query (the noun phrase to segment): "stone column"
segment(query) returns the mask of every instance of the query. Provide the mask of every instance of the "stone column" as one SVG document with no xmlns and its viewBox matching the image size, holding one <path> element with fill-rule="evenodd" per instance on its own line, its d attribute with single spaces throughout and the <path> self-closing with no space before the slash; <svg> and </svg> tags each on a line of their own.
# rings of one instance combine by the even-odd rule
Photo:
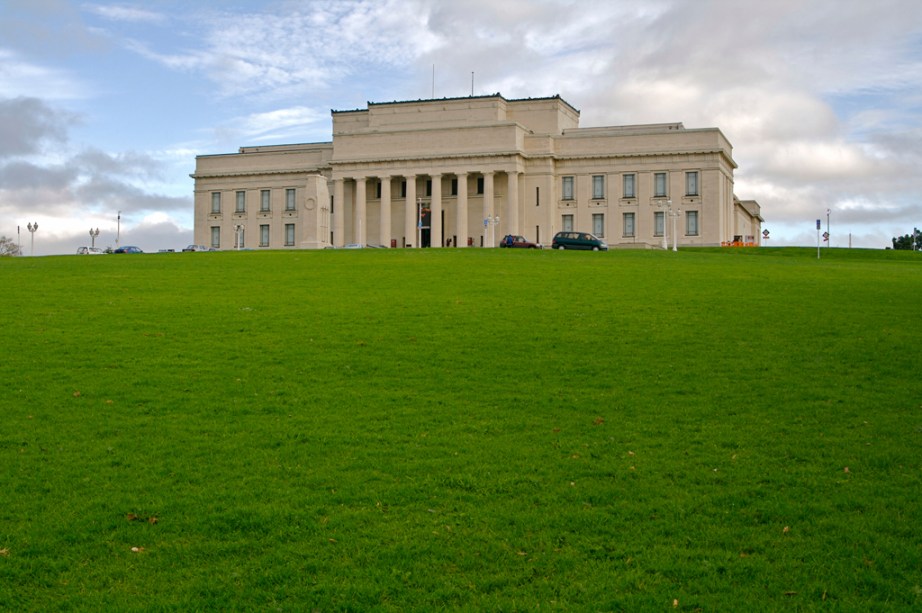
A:
<svg viewBox="0 0 922 613">
<path fill-rule="evenodd" d="M 457 240 L 459 244 L 455 245 L 457 247 L 467 247 L 468 227 L 468 173 L 457 173 L 457 221 L 456 225 L 457 229 Z"/>
<path fill-rule="evenodd" d="M 380 211 L 379 234 L 379 243 L 386 247 L 390 247 L 391 233 L 391 176 L 384 176 L 380 178 L 381 184 Z"/>
<path fill-rule="evenodd" d="M 366 183 L 367 181 L 365 177 L 360 177 L 355 180 L 355 206 L 354 229 L 353 233 L 354 237 L 354 242 L 362 245 L 366 244 L 367 223 L 366 206 Z"/>
<path fill-rule="evenodd" d="M 485 228 L 485 234 L 484 247 L 494 247 L 496 238 L 495 235 L 496 229 L 493 225 L 492 219 L 494 216 L 494 174 L 491 170 L 483 173 L 484 177 L 483 212 L 483 217 L 491 220 L 489 226 Z"/>
<path fill-rule="evenodd" d="M 405 175 L 406 187 L 405 212 L 405 228 L 404 230 L 406 243 L 418 248 L 419 246 L 417 239 L 417 214 L 416 179 L 416 175 Z"/>
<path fill-rule="evenodd" d="M 507 196 L 505 217 L 502 221 L 502 227 L 506 228 L 508 234 L 516 235 L 521 234 L 519 219 L 519 197 L 518 193 L 519 173 L 515 171 L 507 173 Z"/>
<path fill-rule="evenodd" d="M 441 192 L 442 188 L 441 184 L 442 174 L 433 174 L 431 177 L 432 186 L 431 205 L 431 223 L 430 227 L 431 247 L 443 247 L 442 232 L 442 207 Z"/>
<path fill-rule="evenodd" d="M 337 247 L 344 247 L 344 210 L 345 206 L 344 189 L 344 182 L 342 178 L 334 179 L 333 217 L 332 221 L 333 229 L 333 245 Z"/>
</svg>

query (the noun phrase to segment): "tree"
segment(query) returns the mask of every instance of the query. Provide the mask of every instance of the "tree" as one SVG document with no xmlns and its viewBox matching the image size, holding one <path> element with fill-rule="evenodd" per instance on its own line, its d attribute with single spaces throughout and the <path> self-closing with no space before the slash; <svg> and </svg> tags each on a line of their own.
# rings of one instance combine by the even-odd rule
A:
<svg viewBox="0 0 922 613">
<path fill-rule="evenodd" d="M 918 228 L 914 228 L 913 233 L 902 236 L 892 238 L 893 250 L 911 250 L 922 251 L 922 232 Z"/>
<path fill-rule="evenodd" d="M 5 256 L 17 256 L 21 255 L 20 246 L 12 239 L 4 236 L 0 236 L 0 257 Z"/>
</svg>

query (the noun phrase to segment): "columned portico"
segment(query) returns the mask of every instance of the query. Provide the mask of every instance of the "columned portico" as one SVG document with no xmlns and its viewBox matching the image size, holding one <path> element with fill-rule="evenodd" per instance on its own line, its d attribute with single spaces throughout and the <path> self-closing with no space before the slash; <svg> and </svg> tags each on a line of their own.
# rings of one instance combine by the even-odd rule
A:
<svg viewBox="0 0 922 613">
<path fill-rule="evenodd" d="M 333 246 L 341 247 L 345 245 L 344 233 L 344 211 L 345 207 L 344 196 L 344 181 L 340 178 L 334 179 L 333 218 Z"/>
<path fill-rule="evenodd" d="M 391 176 L 384 176 L 380 178 L 381 184 L 380 209 L 379 234 L 379 244 L 388 247 L 390 246 L 391 236 Z"/>
<path fill-rule="evenodd" d="M 517 235 L 521 233 L 519 225 L 519 197 L 518 193 L 519 173 L 515 171 L 507 173 L 507 193 L 505 216 L 502 227 L 506 228 L 506 232 L 510 234 Z"/>
<path fill-rule="evenodd" d="M 405 244 L 420 247 L 417 243 L 417 219 L 416 202 L 417 198 L 416 193 L 416 174 L 405 175 L 406 187 L 405 210 L 405 226 L 404 230 L 405 238 Z"/>
<path fill-rule="evenodd" d="M 467 247 L 468 227 L 468 173 L 461 172 L 457 174 L 457 196 L 456 225 L 457 243 L 455 247 Z"/>
<path fill-rule="evenodd" d="M 484 180 L 483 207 L 483 214 L 485 218 L 489 219 L 490 226 L 485 227 L 484 247 L 494 247 L 495 229 L 491 227 L 493 223 L 494 213 L 494 174 L 491 170 L 483 173 Z"/>
<path fill-rule="evenodd" d="M 442 230 L 442 188 L 441 184 L 442 174 L 431 174 L 431 202 L 430 207 L 431 211 L 430 238 L 430 247 L 443 247 Z"/>
<path fill-rule="evenodd" d="M 354 217 L 353 242 L 362 245 L 366 244 L 367 219 L 366 204 L 366 185 L 367 181 L 365 177 L 355 178 L 355 200 Z"/>
</svg>

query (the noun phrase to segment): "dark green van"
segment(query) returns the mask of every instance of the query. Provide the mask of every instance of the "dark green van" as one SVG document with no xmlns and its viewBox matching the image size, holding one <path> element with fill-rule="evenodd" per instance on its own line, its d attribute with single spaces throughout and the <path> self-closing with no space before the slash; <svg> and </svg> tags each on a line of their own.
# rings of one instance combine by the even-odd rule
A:
<svg viewBox="0 0 922 613">
<path fill-rule="evenodd" d="M 563 250 L 568 249 L 579 250 L 608 251 L 608 245 L 602 240 L 590 233 L 570 231 L 563 231 L 557 233 L 554 237 L 552 243 L 552 248 Z"/>
</svg>

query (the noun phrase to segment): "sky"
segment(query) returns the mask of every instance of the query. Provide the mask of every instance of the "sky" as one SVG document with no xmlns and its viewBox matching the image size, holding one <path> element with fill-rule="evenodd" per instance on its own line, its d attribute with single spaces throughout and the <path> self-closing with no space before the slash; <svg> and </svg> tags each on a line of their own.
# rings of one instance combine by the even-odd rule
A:
<svg viewBox="0 0 922 613">
<path fill-rule="evenodd" d="M 90 242 L 89 230 L 99 228 L 98 246 L 136 245 L 147 251 L 182 248 L 193 241 L 193 173 L 196 155 L 236 152 L 240 146 L 331 141 L 331 111 L 365 108 L 368 103 L 502 93 L 508 99 L 559 95 L 581 112 L 580 127 L 681 122 L 688 128 L 718 127 L 734 146 L 736 196 L 759 201 L 770 246 L 816 245 L 816 220 L 829 221 L 832 247 L 886 248 L 894 237 L 922 226 L 922 3 L 917 0 L 209 0 L 82 1 L 78 0 L 0 0 L 0 235 L 19 240 L 25 255 L 67 254 Z M 27 224 L 39 224 L 31 236 Z"/>
</svg>

